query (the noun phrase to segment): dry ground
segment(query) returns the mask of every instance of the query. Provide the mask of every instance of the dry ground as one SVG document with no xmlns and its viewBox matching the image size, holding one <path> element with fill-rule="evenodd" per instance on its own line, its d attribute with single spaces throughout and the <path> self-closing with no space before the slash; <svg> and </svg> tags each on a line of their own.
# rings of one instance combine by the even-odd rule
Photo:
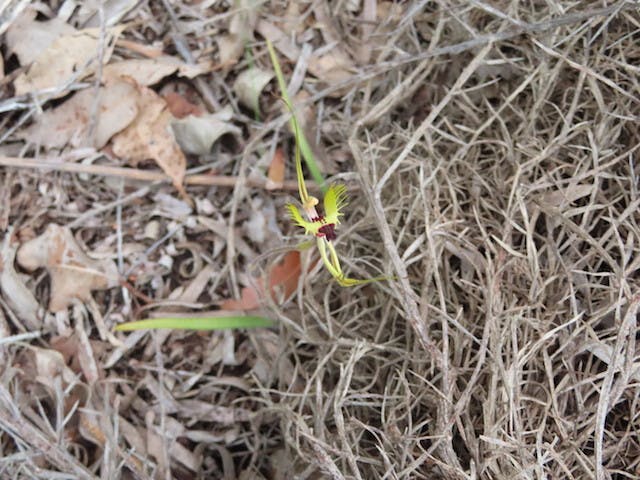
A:
<svg viewBox="0 0 640 480">
<path fill-rule="evenodd" d="M 638 132 L 640 93 L 640 18 L 635 1 L 419 1 L 397 4 L 373 0 L 282 2 L 163 1 L 41 2 L 2 2 L 2 37 L 0 221 L 4 233 L 1 277 L 0 478 L 411 479 L 619 479 L 640 477 L 639 366 L 636 349 L 640 258 Z M 187 183 L 182 197 L 152 161 L 132 165 L 127 155 L 114 153 L 116 139 L 98 149 L 77 143 L 51 147 L 31 129 L 41 115 L 63 104 L 76 90 L 100 89 L 101 67 L 83 78 L 73 77 L 55 91 L 20 93 L 18 78 L 26 69 L 10 44 L 11 24 L 28 6 L 38 9 L 37 22 L 57 17 L 79 30 L 93 24 L 102 30 L 101 55 L 109 22 L 128 25 L 114 46 L 110 62 L 164 53 L 189 64 L 211 59 L 216 66 L 191 79 L 171 74 L 149 87 L 154 93 L 171 90 L 209 114 L 230 107 L 226 133 L 206 155 L 186 155 L 187 175 L 206 174 L 205 185 Z M 212 311 L 243 292 L 302 239 L 284 215 L 284 204 L 294 196 L 290 185 L 269 190 L 265 175 L 274 158 L 284 152 L 288 180 L 293 179 L 292 142 L 274 80 L 260 93 L 260 114 L 240 104 L 234 81 L 248 67 L 271 71 L 264 39 L 281 32 L 290 43 L 277 45 L 286 76 L 294 79 L 306 126 L 326 175 L 350 183 L 351 201 L 337 242 L 346 268 L 355 277 L 386 273 L 399 279 L 348 289 L 338 286 L 307 251 L 301 254 L 302 272 L 289 298 L 264 299 L 260 313 L 278 321 L 274 329 L 227 333 L 163 332 L 110 333 L 116 323 L 161 313 Z M 66 303 L 47 260 L 25 268 L 38 251 L 15 263 L 15 251 L 55 225 L 67 227 L 91 261 L 115 264 L 120 282 Z"/>
</svg>

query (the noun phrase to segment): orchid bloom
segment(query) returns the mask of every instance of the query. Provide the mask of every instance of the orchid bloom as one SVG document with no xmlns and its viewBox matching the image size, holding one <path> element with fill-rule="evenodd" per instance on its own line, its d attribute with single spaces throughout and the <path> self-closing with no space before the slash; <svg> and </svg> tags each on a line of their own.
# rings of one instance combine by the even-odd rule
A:
<svg viewBox="0 0 640 480">
<path fill-rule="evenodd" d="M 293 222 L 297 225 L 305 229 L 305 233 L 315 236 L 319 252 L 323 262 L 329 272 L 341 286 L 348 287 L 383 280 L 389 278 L 383 276 L 367 279 L 356 279 L 346 277 L 342 270 L 337 252 L 334 245 L 334 241 L 337 237 L 336 228 L 340 223 L 340 218 L 344 214 L 340 211 L 347 204 L 346 186 L 342 184 L 331 185 L 326 192 L 323 201 L 323 213 L 319 213 L 317 207 L 319 203 L 318 199 L 308 194 L 302 170 L 300 151 L 298 145 L 298 127 L 294 115 L 293 120 L 295 128 L 296 144 L 295 161 L 298 186 L 302 208 L 307 219 L 305 219 L 299 210 L 293 203 L 286 206 Z"/>
</svg>

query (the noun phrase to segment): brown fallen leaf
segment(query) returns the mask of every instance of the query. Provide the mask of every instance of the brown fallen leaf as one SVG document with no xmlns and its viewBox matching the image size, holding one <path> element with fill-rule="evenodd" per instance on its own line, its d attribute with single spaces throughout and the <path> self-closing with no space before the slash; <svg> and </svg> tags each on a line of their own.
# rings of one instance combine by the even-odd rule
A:
<svg viewBox="0 0 640 480">
<path fill-rule="evenodd" d="M 151 159 L 155 161 L 165 173 L 171 177 L 175 186 L 180 192 L 185 193 L 182 184 L 185 174 L 186 166 L 186 159 L 175 138 L 171 126 L 172 116 L 167 107 L 166 101 L 152 90 L 143 86 L 138 88 L 137 106 L 138 114 L 132 123 L 126 128 L 114 136 L 112 140 L 113 152 L 134 166 L 142 161 Z"/>
<path fill-rule="evenodd" d="M 102 62 L 107 64 L 117 39 L 125 26 L 116 26 L 107 29 L 103 39 L 99 28 L 77 30 L 58 19 L 42 22 L 35 20 L 35 12 L 27 9 L 11 26 L 7 32 L 9 47 L 17 54 L 22 66 L 28 67 L 26 71 L 21 73 L 14 81 L 15 95 L 21 95 L 40 90 L 60 87 L 73 78 L 82 79 L 94 73 L 98 65 L 97 56 L 100 49 L 100 43 L 104 42 Z M 61 90 L 60 95 L 66 93 Z"/>
<path fill-rule="evenodd" d="M 168 108 L 172 115 L 177 119 L 181 119 L 190 115 L 201 116 L 205 114 L 205 110 L 200 106 L 189 101 L 185 96 L 173 91 L 169 91 L 161 95 L 167 103 Z"/>
<path fill-rule="evenodd" d="M 220 305 L 220 309 L 233 311 L 242 310 L 252 310 L 260 307 L 262 300 L 266 297 L 265 287 L 265 283 L 268 282 L 270 295 L 272 299 L 277 302 L 281 299 L 287 299 L 296 290 L 301 272 L 300 252 L 296 250 L 285 253 L 282 261 L 272 267 L 268 275 L 264 278 L 256 279 L 256 287 L 250 286 L 243 288 L 241 294 L 241 299 L 237 300 L 230 299 L 223 301 Z"/>
<path fill-rule="evenodd" d="M 93 139 L 89 138 L 92 116 L 96 99 L 96 92 L 95 88 L 89 88 L 77 93 L 70 99 L 58 107 L 46 111 L 37 117 L 34 123 L 19 133 L 18 137 L 49 148 L 61 148 L 68 144 L 74 147 L 89 146 L 99 149 L 103 147 L 113 135 L 127 127 L 137 115 L 137 89 L 129 82 L 119 80 L 107 84 L 100 88 L 98 107 L 95 111 L 97 117 L 93 134 Z"/>
<path fill-rule="evenodd" d="M 274 189 L 279 188 L 283 184 L 285 176 L 285 156 L 283 148 L 277 148 L 271 161 L 268 171 L 268 180 L 266 186 L 267 189 Z"/>
<path fill-rule="evenodd" d="M 17 362 L 20 367 L 20 371 L 25 380 L 42 385 L 52 390 L 60 387 L 56 385 L 56 378 L 61 377 L 63 387 L 76 382 L 76 376 L 73 372 L 66 364 L 62 354 L 54 350 L 30 346 L 29 349 L 22 350 L 17 358 Z"/>
<path fill-rule="evenodd" d="M 23 244 L 17 252 L 17 261 L 24 268 L 30 271 L 43 267 L 47 269 L 51 278 L 51 289 L 49 305 L 49 310 L 54 313 L 64 310 L 72 304 L 74 300 L 89 301 L 91 297 L 91 291 L 111 288 L 119 285 L 119 276 L 115 264 L 109 260 L 95 260 L 89 257 L 78 244 L 68 228 L 50 224 L 43 234 Z"/>
</svg>

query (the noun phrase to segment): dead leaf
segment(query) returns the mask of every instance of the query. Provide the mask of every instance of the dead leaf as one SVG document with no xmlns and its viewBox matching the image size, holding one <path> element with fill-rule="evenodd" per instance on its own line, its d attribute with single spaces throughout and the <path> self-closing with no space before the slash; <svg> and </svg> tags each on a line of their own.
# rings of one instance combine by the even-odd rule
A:
<svg viewBox="0 0 640 480">
<path fill-rule="evenodd" d="M 240 300 L 225 300 L 220 305 L 220 309 L 233 311 L 240 310 L 252 310 L 261 307 L 261 301 L 265 296 L 265 289 L 264 284 L 268 281 L 270 294 L 273 300 L 279 303 L 279 299 L 286 300 L 292 293 L 296 291 L 301 273 L 300 252 L 295 249 L 285 254 L 281 262 L 273 266 L 266 278 L 256 279 L 256 287 L 249 286 L 242 289 Z"/>
<path fill-rule="evenodd" d="M 78 341 L 78 347 L 77 354 L 80 361 L 80 366 L 88 384 L 92 385 L 101 378 L 101 370 L 96 361 L 95 354 L 84 327 L 84 323 L 80 321 L 81 322 L 76 322 L 76 334 Z"/>
<path fill-rule="evenodd" d="M 9 46 L 18 55 L 21 65 L 29 68 L 14 80 L 15 95 L 21 95 L 40 90 L 59 87 L 74 77 L 81 79 L 91 75 L 97 68 L 97 55 L 100 49 L 100 42 L 104 42 L 102 63 L 106 63 L 109 59 L 118 36 L 124 30 L 124 26 L 110 27 L 102 39 L 99 28 L 77 30 L 57 19 L 41 22 L 35 20 L 35 12 L 27 9 L 11 27 L 7 33 Z"/>
<path fill-rule="evenodd" d="M 101 16 L 97 12 L 103 7 L 104 22 L 108 27 L 116 24 L 130 12 L 134 8 L 139 4 L 139 0 L 85 0 L 75 4 L 80 6 L 77 15 L 77 19 L 80 24 L 89 27 L 100 27 Z"/>
<path fill-rule="evenodd" d="M 267 221 L 266 217 L 260 208 L 251 208 L 251 212 L 248 220 L 243 223 L 243 227 L 251 241 L 255 243 L 260 244 L 264 242 L 266 238 L 265 234 Z M 261 203 L 259 199 L 251 202 L 252 204 Z"/>
<path fill-rule="evenodd" d="M 256 0 L 241 0 L 235 3 L 236 9 L 231 18 L 228 29 L 229 33 L 216 36 L 216 42 L 218 47 L 220 62 L 225 68 L 235 64 L 240 59 L 248 42 L 252 41 L 255 38 L 253 34 L 257 20 L 260 7 L 263 2 Z"/>
<path fill-rule="evenodd" d="M 239 0 L 236 4 L 237 9 L 232 18 L 229 24 L 229 32 L 240 37 L 245 41 L 253 40 L 254 38 L 253 32 L 258 18 L 260 6 L 265 2 L 259 0 Z"/>
<path fill-rule="evenodd" d="M 49 343 L 52 349 L 58 351 L 63 357 L 66 364 L 76 373 L 80 373 L 80 366 L 77 358 L 78 346 L 78 339 L 75 333 L 73 333 L 69 336 L 57 335 L 51 337 Z"/>
<path fill-rule="evenodd" d="M 18 359 L 20 365 L 26 379 L 33 381 L 54 390 L 56 389 L 56 380 L 59 376 L 63 382 L 63 386 L 76 382 L 76 376 L 66 364 L 62 355 L 58 351 L 31 346 L 28 349 L 23 351 Z"/>
<path fill-rule="evenodd" d="M 288 2 L 285 13 L 282 17 L 280 24 L 283 31 L 292 38 L 296 38 L 297 35 L 301 35 L 305 29 L 305 19 L 309 17 L 304 15 L 303 6 L 298 2 Z"/>
<path fill-rule="evenodd" d="M 237 63 L 244 51 L 245 43 L 242 39 L 235 35 L 230 34 L 216 36 L 216 42 L 218 47 L 220 62 L 223 67 L 227 68 Z"/>
<path fill-rule="evenodd" d="M 132 123 L 126 128 L 114 136 L 112 141 L 114 153 L 134 165 L 142 161 L 150 159 L 154 160 L 171 179 L 178 190 L 183 191 L 182 183 L 184 178 L 186 167 L 186 159 L 174 136 L 170 125 L 172 118 L 165 101 L 152 90 L 146 87 L 139 87 L 137 102 L 138 114 Z"/>
<path fill-rule="evenodd" d="M 0 8 L 0 15 L 2 16 L 2 20 L 0 23 L 0 35 L 4 34 L 13 23 L 20 17 L 31 2 L 30 0 L 8 1 L 5 0 Z"/>
<path fill-rule="evenodd" d="M 31 271 L 42 267 L 46 268 L 50 275 L 51 289 L 49 307 L 50 312 L 63 311 L 76 300 L 87 301 L 91 300 L 91 291 L 111 288 L 118 285 L 119 276 L 115 264 L 109 260 L 98 261 L 87 256 L 83 249 L 79 246 L 68 228 L 50 224 L 43 234 L 23 244 L 19 249 L 17 255 L 18 263 L 24 268 Z"/>
<path fill-rule="evenodd" d="M 112 63 L 103 67 L 103 74 L 105 78 L 109 78 L 128 77 L 135 81 L 138 85 L 145 86 L 153 85 L 161 80 L 165 77 L 175 72 L 177 68 L 176 66 L 153 59 L 130 59 Z"/>
<path fill-rule="evenodd" d="M 195 304 L 207 285 L 218 271 L 211 265 L 206 265 L 195 277 L 195 278 L 182 288 L 176 301 L 187 304 Z"/>
<path fill-rule="evenodd" d="M 37 10 L 30 8 L 26 8 L 9 26 L 6 33 L 6 40 L 9 51 L 16 54 L 21 65 L 25 66 L 33 62 L 60 37 L 64 35 L 70 35 L 76 33 L 76 29 L 59 18 L 55 18 L 45 21 L 36 21 Z"/>
<path fill-rule="evenodd" d="M 171 91 L 161 94 L 167 103 L 168 108 L 174 118 L 181 119 L 190 115 L 199 116 L 205 115 L 205 110 L 201 107 L 191 102 L 182 95 L 176 92 Z"/>
<path fill-rule="evenodd" d="M 98 93 L 99 104 L 95 111 L 97 116 L 95 126 L 93 141 L 89 138 L 91 123 L 91 117 L 96 99 L 96 92 L 94 88 L 89 88 L 77 93 L 70 99 L 61 105 L 45 112 L 36 118 L 33 124 L 19 133 L 18 137 L 49 148 L 61 148 L 68 144 L 74 147 L 91 146 L 98 149 L 103 148 L 112 136 L 125 128 L 133 121 L 137 114 L 137 90 L 131 83 L 123 81 L 117 81 L 106 84 Z"/>
<path fill-rule="evenodd" d="M 254 67 L 241 72 L 236 79 L 234 83 L 233 88 L 240 102 L 246 107 L 259 114 L 259 97 L 262 91 L 274 76 L 273 72 L 267 71 Z"/>
<path fill-rule="evenodd" d="M 275 152 L 269 167 L 267 177 L 268 175 L 268 180 L 266 186 L 267 189 L 275 189 L 280 188 L 283 184 L 285 176 L 285 156 L 283 148 L 277 148 Z"/>
<path fill-rule="evenodd" d="M 340 83 L 352 77 L 352 72 L 354 68 L 353 62 L 349 56 L 341 48 L 336 48 L 321 56 L 312 55 L 309 60 L 308 69 L 314 76 L 330 85 Z"/>
<path fill-rule="evenodd" d="M 105 66 L 103 69 L 103 74 L 105 78 L 109 78 L 128 77 L 134 80 L 138 85 L 147 86 L 157 83 L 165 77 L 177 72 L 180 77 L 193 78 L 213 70 L 215 66 L 212 61 L 204 62 L 192 65 L 182 62 L 173 57 L 164 55 L 160 57 L 151 59 L 132 59 L 115 62 Z"/>
<path fill-rule="evenodd" d="M 191 154 L 200 155 L 204 155 L 209 154 L 214 143 L 222 136 L 229 133 L 237 135 L 241 135 L 241 130 L 230 122 L 233 114 L 229 107 L 216 113 L 199 116 L 190 115 L 181 119 L 173 119 L 171 122 L 171 127 L 177 141 L 184 151 Z"/>
</svg>

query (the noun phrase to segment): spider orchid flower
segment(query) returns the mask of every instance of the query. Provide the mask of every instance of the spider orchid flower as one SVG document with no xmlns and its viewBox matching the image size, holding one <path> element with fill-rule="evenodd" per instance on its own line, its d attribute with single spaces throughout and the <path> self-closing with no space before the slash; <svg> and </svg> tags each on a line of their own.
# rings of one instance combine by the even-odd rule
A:
<svg viewBox="0 0 640 480">
<path fill-rule="evenodd" d="M 347 203 L 346 187 L 342 184 L 335 184 L 330 186 L 325 193 L 323 201 L 323 214 L 318 211 L 319 200 L 315 197 L 308 194 L 302 170 L 301 157 L 298 145 L 298 127 L 294 117 L 294 121 L 296 141 L 296 149 L 295 156 L 297 180 L 300 198 L 305 219 L 296 205 L 290 203 L 286 206 L 293 222 L 304 229 L 306 234 L 315 236 L 318 248 L 322 261 L 329 272 L 341 286 L 348 287 L 389 279 L 383 276 L 366 279 L 347 278 L 342 269 L 337 252 L 334 245 L 334 241 L 337 237 L 336 228 L 340 223 L 340 219 L 343 215 L 342 209 Z"/>
</svg>

